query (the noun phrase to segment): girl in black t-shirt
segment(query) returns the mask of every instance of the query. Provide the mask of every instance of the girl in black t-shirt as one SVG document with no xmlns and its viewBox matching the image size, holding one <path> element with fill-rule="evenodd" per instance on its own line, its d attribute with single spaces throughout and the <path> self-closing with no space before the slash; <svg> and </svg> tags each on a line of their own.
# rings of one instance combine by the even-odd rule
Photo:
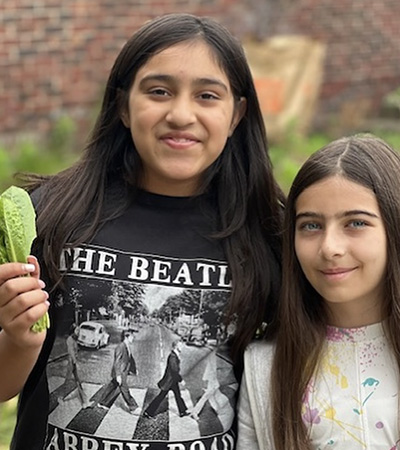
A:
<svg viewBox="0 0 400 450">
<path fill-rule="evenodd" d="M 136 199 L 139 190 L 170 197 L 195 197 L 206 194 L 213 231 L 209 237 L 217 245 L 222 246 L 232 279 L 232 288 L 226 314 L 226 323 L 235 322 L 235 332 L 230 334 L 231 355 L 239 368 L 244 349 L 263 322 L 268 323 L 266 334 L 274 336 L 277 292 L 280 284 L 280 246 L 281 212 L 284 198 L 273 176 L 263 120 L 250 70 L 241 45 L 225 28 L 213 20 L 188 14 L 169 14 L 145 23 L 127 42 L 116 59 L 107 82 L 101 109 L 89 141 L 79 161 L 65 171 L 49 177 L 30 176 L 27 188 L 33 194 L 37 215 L 38 238 L 35 247 L 36 258 L 30 255 L 26 264 L 13 263 L 0 266 L 0 401 L 5 401 L 23 390 L 13 448 L 23 448 L 18 439 L 23 435 L 35 438 L 29 448 L 43 448 L 48 412 L 46 401 L 41 405 L 33 403 L 32 391 L 42 399 L 48 395 L 46 386 L 39 384 L 54 340 L 55 328 L 36 334 L 30 331 L 31 325 L 48 310 L 54 324 L 60 323 L 55 292 L 66 289 L 59 263 L 64 249 L 76 247 L 92 240 L 106 224 L 122 215 Z M 26 416 L 29 409 L 36 413 Z"/>
</svg>

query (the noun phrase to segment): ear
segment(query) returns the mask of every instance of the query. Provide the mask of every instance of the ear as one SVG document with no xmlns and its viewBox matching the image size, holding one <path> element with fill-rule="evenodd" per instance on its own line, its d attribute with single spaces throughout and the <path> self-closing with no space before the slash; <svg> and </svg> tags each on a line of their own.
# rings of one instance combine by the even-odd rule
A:
<svg viewBox="0 0 400 450">
<path fill-rule="evenodd" d="M 126 108 L 121 112 L 120 116 L 121 120 L 123 123 L 125 127 L 129 129 L 130 127 L 129 113 Z"/>
<path fill-rule="evenodd" d="M 129 94 L 125 91 L 120 88 L 118 88 L 117 93 L 117 104 L 119 115 L 120 118 L 123 123 L 124 126 L 129 129 L 130 127 L 129 107 L 128 102 Z"/>
<path fill-rule="evenodd" d="M 235 102 L 235 108 L 231 124 L 229 131 L 229 137 L 231 137 L 236 128 L 240 121 L 243 117 L 246 111 L 247 107 L 247 100 L 245 97 L 241 97 L 238 102 Z"/>
</svg>

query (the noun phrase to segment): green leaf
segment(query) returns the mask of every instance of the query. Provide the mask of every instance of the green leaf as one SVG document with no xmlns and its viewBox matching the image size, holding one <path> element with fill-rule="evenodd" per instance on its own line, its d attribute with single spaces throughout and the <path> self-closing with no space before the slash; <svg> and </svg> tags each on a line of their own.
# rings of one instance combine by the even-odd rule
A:
<svg viewBox="0 0 400 450">
<path fill-rule="evenodd" d="M 15 186 L 11 186 L 0 195 L 0 264 L 11 262 L 18 262 L 25 263 L 31 251 L 31 247 L 33 242 L 36 237 L 36 216 L 34 208 L 29 195 L 24 189 Z M 50 326 L 48 313 L 36 322 L 32 327 L 32 331 L 39 332 Z"/>
<path fill-rule="evenodd" d="M 14 186 L 10 186 L 0 197 L 0 235 L 2 235 L 5 246 L 5 249 L 9 262 L 19 262 L 24 263 L 31 250 L 32 243 L 36 236 L 35 211 L 28 193 L 24 190 Z"/>
<path fill-rule="evenodd" d="M 0 231 L 0 264 L 3 264 L 8 262 L 8 257 L 6 249 L 4 240 L 4 236 L 3 236 Z"/>
<path fill-rule="evenodd" d="M 32 327 L 32 331 L 36 333 L 41 332 L 50 327 L 50 320 L 48 314 L 46 313 L 43 317 L 38 320 Z"/>
</svg>

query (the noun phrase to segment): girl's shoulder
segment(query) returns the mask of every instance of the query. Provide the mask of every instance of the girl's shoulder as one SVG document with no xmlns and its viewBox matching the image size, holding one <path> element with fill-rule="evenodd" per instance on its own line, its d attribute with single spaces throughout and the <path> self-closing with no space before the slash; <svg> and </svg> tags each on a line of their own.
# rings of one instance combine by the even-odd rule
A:
<svg viewBox="0 0 400 450">
<path fill-rule="evenodd" d="M 273 343 L 265 341 L 255 341 L 248 346 L 245 352 L 244 359 L 244 374 L 243 383 L 250 403 L 257 412 L 256 416 L 270 418 L 270 387 L 273 359 L 275 348 Z M 270 448 L 270 446 L 262 448 Z"/>
<path fill-rule="evenodd" d="M 273 342 L 262 340 L 258 341 L 255 341 L 248 345 L 245 352 L 244 357 L 245 367 L 248 371 L 252 371 L 255 377 L 259 376 L 263 377 L 268 375 L 270 373 L 274 355 L 275 351 L 275 345 Z"/>
<path fill-rule="evenodd" d="M 272 358 L 275 351 L 275 343 L 271 341 L 263 340 L 257 340 L 252 342 L 248 345 L 244 354 L 251 355 L 251 357 L 257 357 L 257 359 L 260 355 L 265 358 L 265 357 Z"/>
</svg>

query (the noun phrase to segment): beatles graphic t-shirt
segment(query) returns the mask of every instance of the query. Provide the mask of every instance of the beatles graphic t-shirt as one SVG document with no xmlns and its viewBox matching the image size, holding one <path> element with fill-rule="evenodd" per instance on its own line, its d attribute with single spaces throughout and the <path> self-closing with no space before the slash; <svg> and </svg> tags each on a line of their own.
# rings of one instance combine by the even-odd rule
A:
<svg viewBox="0 0 400 450">
<path fill-rule="evenodd" d="M 57 320 L 53 346 L 47 360 L 46 374 L 48 390 L 48 419 L 44 450 L 229 450 L 234 448 L 235 436 L 233 430 L 237 384 L 229 354 L 228 341 L 235 328 L 223 326 L 224 311 L 230 294 L 231 282 L 227 264 L 219 244 L 211 237 L 213 218 L 199 208 L 198 199 L 165 197 L 142 192 L 138 201 L 120 217 L 105 224 L 92 242 L 75 248 L 65 248 L 59 266 L 65 273 L 66 291 L 52 299 L 52 307 L 57 309 Z"/>
</svg>

